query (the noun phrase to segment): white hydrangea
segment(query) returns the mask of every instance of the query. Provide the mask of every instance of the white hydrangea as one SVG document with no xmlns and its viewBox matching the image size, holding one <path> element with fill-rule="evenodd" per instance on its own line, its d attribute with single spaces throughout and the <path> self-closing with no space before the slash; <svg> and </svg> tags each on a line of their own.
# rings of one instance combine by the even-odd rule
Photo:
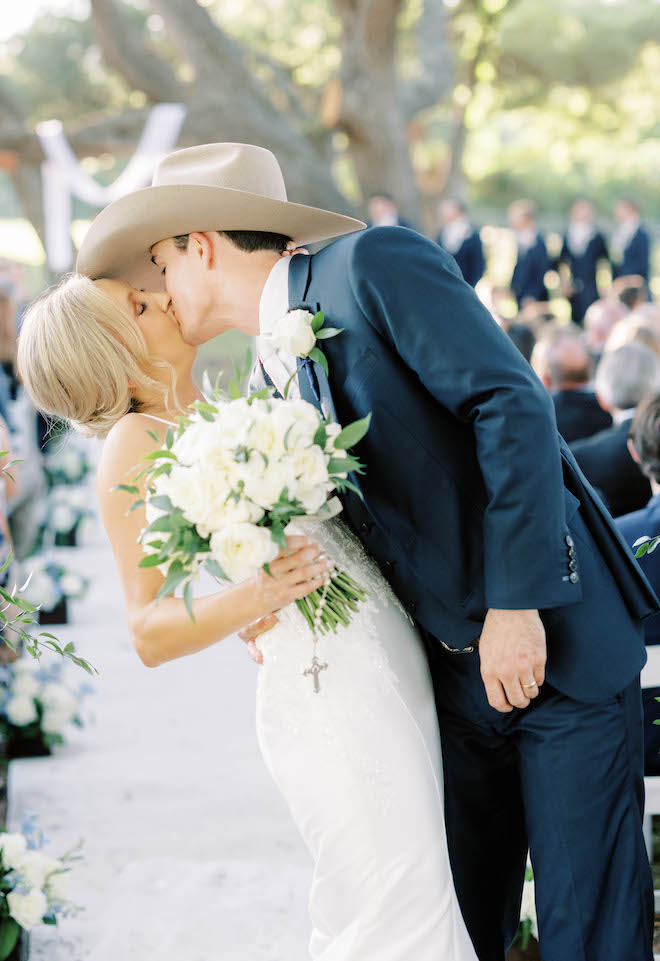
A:
<svg viewBox="0 0 660 961">
<path fill-rule="evenodd" d="M 69 504 L 64 502 L 60 502 L 55 504 L 51 512 L 51 526 L 54 531 L 61 533 L 67 533 L 73 528 L 78 518 L 78 512 Z"/>
<path fill-rule="evenodd" d="M 47 898 L 43 891 L 35 888 L 24 895 L 12 890 L 6 895 L 10 914 L 19 925 L 28 931 L 40 923 L 47 912 L 48 908 Z"/>
<path fill-rule="evenodd" d="M 65 573 L 60 579 L 59 582 L 60 589 L 66 597 L 78 597 L 82 592 L 84 588 L 84 582 L 80 575 L 73 572 Z"/>
<path fill-rule="evenodd" d="M 279 550 L 268 530 L 248 523 L 239 523 L 224 528 L 212 534 L 210 541 L 211 554 L 232 582 L 239 582 L 253 576 L 264 564 L 274 560 Z"/>
<path fill-rule="evenodd" d="M 12 864 L 13 868 L 31 888 L 42 889 L 45 885 L 48 877 L 62 867 L 60 861 L 49 856 L 40 850 L 27 850 L 22 854 L 17 856 Z"/>
<path fill-rule="evenodd" d="M 5 869 L 13 868 L 15 863 L 24 853 L 27 847 L 27 842 L 24 835 L 16 833 L 2 833 L 0 836 L 0 851 L 2 854 L 3 865 Z"/>
<path fill-rule="evenodd" d="M 61 598 L 61 593 L 54 579 L 46 572 L 42 566 L 35 565 L 33 568 L 32 577 L 27 587 L 22 594 L 23 598 L 30 603 L 41 606 L 46 611 L 52 610 L 58 603 Z"/>
<path fill-rule="evenodd" d="M 39 693 L 41 689 L 41 685 L 37 679 L 29 673 L 18 673 L 14 678 L 11 687 L 13 697 L 20 696 L 30 698 L 36 697 Z"/>
<path fill-rule="evenodd" d="M 64 711 L 53 709 L 44 712 L 41 722 L 41 728 L 44 733 L 49 734 L 59 734 L 71 723 L 75 716 L 75 712 Z"/>
<path fill-rule="evenodd" d="M 10 697 L 4 706 L 4 712 L 11 724 L 21 727 L 36 721 L 38 716 L 34 700 L 30 697 L 19 695 Z"/>
</svg>

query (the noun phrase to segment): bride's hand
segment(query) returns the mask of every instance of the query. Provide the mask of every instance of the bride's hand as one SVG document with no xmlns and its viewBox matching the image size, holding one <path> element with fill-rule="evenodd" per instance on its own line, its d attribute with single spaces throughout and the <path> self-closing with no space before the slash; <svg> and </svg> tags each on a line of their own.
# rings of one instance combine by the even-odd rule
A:
<svg viewBox="0 0 660 961">
<path fill-rule="evenodd" d="M 239 631 L 239 636 L 247 644 L 250 655 L 257 663 L 262 664 L 262 657 L 256 645 L 255 641 L 258 636 L 275 626 L 278 620 L 275 612 L 321 587 L 332 562 L 323 556 L 321 549 L 316 542 L 306 536 L 288 536 L 286 549 L 282 549 L 274 560 L 269 564 L 270 575 L 264 571 L 260 571 L 255 577 L 257 594 L 269 612 Z"/>
</svg>

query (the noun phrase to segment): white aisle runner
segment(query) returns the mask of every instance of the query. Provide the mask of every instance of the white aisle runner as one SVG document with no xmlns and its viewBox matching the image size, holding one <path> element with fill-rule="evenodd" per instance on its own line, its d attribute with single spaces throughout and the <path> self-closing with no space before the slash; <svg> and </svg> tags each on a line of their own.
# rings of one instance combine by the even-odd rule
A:
<svg viewBox="0 0 660 961">
<path fill-rule="evenodd" d="M 92 590 L 75 612 L 75 623 L 52 631 L 63 641 L 74 640 L 80 653 L 98 667 L 97 692 L 86 700 L 86 712 L 95 716 L 84 730 L 72 729 L 69 740 L 53 757 L 12 762 L 10 774 L 10 830 L 18 830 L 23 812 L 33 810 L 55 857 L 83 838 L 85 859 L 72 874 L 72 898 L 87 910 L 57 927 L 33 931 L 31 961 L 302 961 L 308 957 L 307 896 L 312 864 L 262 763 L 254 731 L 256 668 L 237 639 L 223 642 L 201 654 L 149 670 L 141 665 L 128 639 L 121 596 L 108 547 L 67 550 L 68 565 L 92 578 Z"/>
</svg>

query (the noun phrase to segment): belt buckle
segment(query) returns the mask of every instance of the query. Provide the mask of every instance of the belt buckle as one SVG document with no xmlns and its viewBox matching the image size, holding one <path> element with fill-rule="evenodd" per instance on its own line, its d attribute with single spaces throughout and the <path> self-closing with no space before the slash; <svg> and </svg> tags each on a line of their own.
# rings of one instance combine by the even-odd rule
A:
<svg viewBox="0 0 660 961">
<path fill-rule="evenodd" d="M 461 649 L 452 647 L 444 642 L 440 641 L 443 648 L 447 651 L 453 654 L 466 654 L 473 653 L 476 649 L 476 645 L 471 645 L 466 648 Z"/>
</svg>

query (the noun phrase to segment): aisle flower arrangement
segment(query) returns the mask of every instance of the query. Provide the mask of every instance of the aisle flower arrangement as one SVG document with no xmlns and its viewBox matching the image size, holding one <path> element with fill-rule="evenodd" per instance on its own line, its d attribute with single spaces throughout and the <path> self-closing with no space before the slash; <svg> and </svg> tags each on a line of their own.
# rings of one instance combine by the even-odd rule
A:
<svg viewBox="0 0 660 961">
<path fill-rule="evenodd" d="M 36 756 L 50 753 L 54 745 L 64 743 L 66 729 L 72 725 L 83 727 L 80 711 L 82 700 L 94 689 L 87 683 L 79 683 L 73 680 L 69 672 L 64 672 L 64 662 L 59 659 L 50 659 L 48 665 L 29 657 L 22 657 L 6 667 L 0 668 L 0 726 L 6 743 L 6 752 L 9 757 Z"/>
<path fill-rule="evenodd" d="M 76 914 L 80 909 L 68 899 L 69 872 L 74 864 L 82 859 L 77 853 L 79 846 L 58 858 L 48 855 L 45 851 L 45 839 L 35 831 L 33 824 L 29 821 L 23 826 L 23 833 L 0 833 L 0 961 L 5 961 L 12 954 L 22 930 L 29 931 L 41 924 L 56 925 L 59 918 Z"/>
<path fill-rule="evenodd" d="M 46 454 L 43 461 L 44 470 L 50 487 L 79 484 L 90 473 L 90 467 L 88 459 L 83 451 L 70 442 L 65 444 L 60 444 L 57 450 L 49 450 Z"/>
<path fill-rule="evenodd" d="M 72 600 L 81 600 L 85 595 L 89 586 L 88 579 L 45 556 L 37 556 L 30 557 L 24 564 L 24 577 L 30 578 L 23 592 L 24 599 L 39 607 L 38 617 L 41 623 L 68 623 L 67 603 Z"/>
<path fill-rule="evenodd" d="M 76 546 L 76 535 L 82 521 L 90 515 L 89 505 L 90 493 L 88 489 L 82 486 L 74 487 L 58 486 L 51 491 L 48 498 L 48 506 L 45 523 L 46 529 L 44 536 L 44 542 L 53 542 L 55 546 Z"/>
</svg>

